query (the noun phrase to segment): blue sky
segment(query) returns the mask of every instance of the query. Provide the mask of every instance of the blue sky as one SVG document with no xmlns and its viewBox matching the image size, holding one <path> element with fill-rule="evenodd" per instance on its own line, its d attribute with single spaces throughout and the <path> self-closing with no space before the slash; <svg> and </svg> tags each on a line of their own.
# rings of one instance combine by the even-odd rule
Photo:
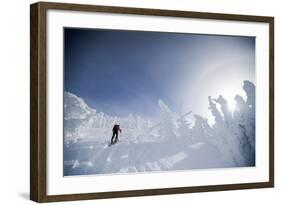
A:
<svg viewBox="0 0 281 205">
<path fill-rule="evenodd" d="M 237 94 L 243 95 L 243 90 L 239 89 L 243 87 L 243 80 L 250 80 L 255 82 L 255 37 L 242 37 L 207 35 L 151 32 L 141 31 L 102 30 L 92 29 L 65 28 L 64 35 L 64 89 L 84 99 L 91 107 L 110 115 L 125 116 L 131 113 L 140 115 L 149 118 L 156 118 L 159 114 L 158 99 L 162 99 L 174 112 L 187 112 L 191 110 L 202 115 L 207 115 L 207 96 L 220 94 L 229 95 L 229 100 Z"/>
</svg>

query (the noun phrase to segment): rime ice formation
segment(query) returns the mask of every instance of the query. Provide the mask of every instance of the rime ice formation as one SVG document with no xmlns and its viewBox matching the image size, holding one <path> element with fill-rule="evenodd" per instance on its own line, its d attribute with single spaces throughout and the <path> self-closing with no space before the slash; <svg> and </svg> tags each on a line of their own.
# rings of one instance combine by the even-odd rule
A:
<svg viewBox="0 0 281 205">
<path fill-rule="evenodd" d="M 214 124 L 210 125 L 207 119 L 192 113 L 178 114 L 172 111 L 163 101 L 159 99 L 158 103 L 161 115 L 158 121 L 152 121 L 133 115 L 122 117 L 110 116 L 89 107 L 82 98 L 68 92 L 64 92 L 64 175 L 102 174 L 135 172 L 158 171 L 216 168 L 227 168 L 234 167 L 255 166 L 255 85 L 249 81 L 244 81 L 243 88 L 247 97 L 246 99 L 238 95 L 235 96 L 236 108 L 233 112 L 228 107 L 227 101 L 222 95 L 215 98 L 209 97 L 209 109 L 215 120 Z M 120 142 L 112 146 L 107 146 L 112 133 L 111 128 L 116 123 L 121 124 L 122 132 L 119 138 Z"/>
</svg>

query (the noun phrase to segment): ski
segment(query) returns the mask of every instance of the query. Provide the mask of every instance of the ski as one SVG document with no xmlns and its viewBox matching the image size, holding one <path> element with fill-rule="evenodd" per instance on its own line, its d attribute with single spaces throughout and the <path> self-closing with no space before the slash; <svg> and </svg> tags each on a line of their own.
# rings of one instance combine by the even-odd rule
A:
<svg viewBox="0 0 281 205">
<path fill-rule="evenodd" d="M 119 140 L 111 142 L 110 141 L 109 146 L 111 146 L 117 144 L 118 141 L 119 143 Z"/>
</svg>

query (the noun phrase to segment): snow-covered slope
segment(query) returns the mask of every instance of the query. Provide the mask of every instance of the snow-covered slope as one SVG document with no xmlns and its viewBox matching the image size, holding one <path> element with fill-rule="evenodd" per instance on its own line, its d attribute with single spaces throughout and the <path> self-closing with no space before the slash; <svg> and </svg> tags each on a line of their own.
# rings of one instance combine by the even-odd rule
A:
<svg viewBox="0 0 281 205">
<path fill-rule="evenodd" d="M 236 110 L 231 112 L 225 99 L 221 96 L 214 98 L 209 97 L 209 108 L 215 119 L 215 124 L 210 125 L 207 120 L 198 115 L 190 113 L 178 114 L 174 112 L 161 100 L 157 101 L 161 112 L 159 120 L 153 122 L 134 115 L 130 115 L 126 117 L 120 117 L 110 116 L 89 107 L 82 98 L 68 92 L 64 93 L 64 175 L 99 174 L 130 172 L 159 171 L 213 168 L 251 166 L 255 166 L 255 88 L 254 84 L 245 80 L 243 88 L 247 96 L 247 100 L 238 95 L 235 98 L 236 104 Z M 108 146 L 112 134 L 111 130 L 114 124 L 120 124 L 122 129 L 121 135 L 119 136 L 120 142 L 112 146 Z"/>
<path fill-rule="evenodd" d="M 174 141 L 170 143 L 160 142 L 148 142 L 136 143 L 120 141 L 116 144 L 109 147 L 105 142 L 104 144 L 91 142 L 83 143 L 77 143 L 67 150 L 68 154 L 64 162 L 64 173 L 66 175 L 97 174 L 122 173 L 133 172 L 181 170 L 192 169 L 215 168 L 225 166 L 224 162 L 220 159 L 219 152 L 211 145 L 204 143 L 196 143 L 192 145 L 189 145 L 182 141 Z"/>
</svg>

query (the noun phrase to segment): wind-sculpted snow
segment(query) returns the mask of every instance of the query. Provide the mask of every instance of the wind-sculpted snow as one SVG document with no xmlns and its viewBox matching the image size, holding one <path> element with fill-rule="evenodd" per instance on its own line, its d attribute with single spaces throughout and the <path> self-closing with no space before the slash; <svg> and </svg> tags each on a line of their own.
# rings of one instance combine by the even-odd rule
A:
<svg viewBox="0 0 281 205">
<path fill-rule="evenodd" d="M 84 100 L 78 97 L 73 94 L 68 92 L 64 92 L 64 118 L 65 120 L 76 119 L 85 119 L 86 116 L 92 114 L 96 113 L 96 111 L 88 106 L 84 101 Z"/>
<path fill-rule="evenodd" d="M 126 117 L 121 118 L 121 117 L 107 115 L 102 112 L 98 112 L 87 105 L 83 99 L 73 94 L 68 92 L 64 92 L 64 138 L 66 143 L 69 143 L 81 140 L 82 139 L 89 138 L 96 141 L 103 142 L 111 136 L 111 131 L 114 124 L 118 124 L 122 125 L 123 130 L 124 134 L 129 135 L 133 138 L 137 138 L 143 131 L 148 129 L 151 125 L 150 120 L 145 120 L 138 116 L 130 115 Z"/>
<path fill-rule="evenodd" d="M 226 154 L 224 160 L 230 162 L 235 166 L 255 166 L 255 86 L 249 81 L 244 81 L 243 89 L 245 90 L 247 97 L 246 102 L 240 95 L 236 95 L 235 99 L 237 108 L 232 113 L 228 107 L 226 100 L 221 96 L 217 99 L 212 99 L 209 96 L 209 108 L 214 116 L 215 118 L 215 123 L 212 129 L 207 129 L 209 130 L 208 134 L 212 140 L 212 144 L 214 144 L 222 154 Z M 220 105 L 222 114 L 218 110 L 217 105 Z M 217 104 L 214 104 L 215 101 Z"/>
<path fill-rule="evenodd" d="M 69 92 L 64 92 L 64 175 L 104 174 L 117 173 L 160 171 L 217 168 L 225 168 L 255 166 L 255 85 L 249 81 L 244 81 L 243 88 L 247 97 L 246 99 L 238 95 L 235 96 L 236 108 L 230 111 L 227 101 L 223 96 L 209 97 L 209 109 L 214 118 L 214 124 L 209 124 L 208 119 L 191 112 L 180 114 L 175 112 L 159 99 L 158 103 L 160 111 L 160 116 L 158 120 L 152 121 L 132 114 L 126 117 L 110 116 L 89 107 L 83 99 Z M 112 128 L 114 124 L 121 124 L 122 132 L 119 137 L 120 141 L 116 145 L 109 146 L 109 141 L 112 134 Z"/>
</svg>

